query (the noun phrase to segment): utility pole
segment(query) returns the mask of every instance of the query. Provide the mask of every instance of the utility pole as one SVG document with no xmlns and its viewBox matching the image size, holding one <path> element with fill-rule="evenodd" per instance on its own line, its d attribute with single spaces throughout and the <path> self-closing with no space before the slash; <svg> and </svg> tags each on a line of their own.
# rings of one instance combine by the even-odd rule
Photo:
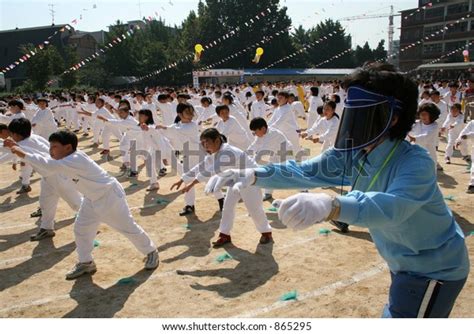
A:
<svg viewBox="0 0 474 334">
<path fill-rule="evenodd" d="M 51 4 L 48 4 L 50 15 L 51 15 L 52 25 L 54 25 L 54 20 L 56 11 L 54 9 L 55 4 L 53 3 L 49 3 Z"/>
</svg>

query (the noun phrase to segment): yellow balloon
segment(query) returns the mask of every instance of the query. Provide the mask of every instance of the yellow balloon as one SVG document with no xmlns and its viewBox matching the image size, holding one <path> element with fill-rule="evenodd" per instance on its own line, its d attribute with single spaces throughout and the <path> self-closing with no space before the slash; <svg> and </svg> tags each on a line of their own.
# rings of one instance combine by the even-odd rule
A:
<svg viewBox="0 0 474 334">
<path fill-rule="evenodd" d="M 256 53 L 258 56 L 262 56 L 264 53 L 264 49 L 260 47 L 258 49 L 257 47 Z"/>
<path fill-rule="evenodd" d="M 195 46 L 195 50 L 197 53 L 201 53 L 204 49 L 202 45 L 200 44 L 196 44 Z"/>
</svg>

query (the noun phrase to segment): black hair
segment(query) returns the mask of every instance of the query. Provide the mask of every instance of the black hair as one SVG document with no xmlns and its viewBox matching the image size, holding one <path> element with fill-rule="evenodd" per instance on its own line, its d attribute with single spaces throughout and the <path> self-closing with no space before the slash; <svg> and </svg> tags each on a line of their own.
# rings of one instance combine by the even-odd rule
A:
<svg viewBox="0 0 474 334">
<path fill-rule="evenodd" d="M 194 113 L 194 107 L 189 103 L 179 103 L 177 106 L 177 112 L 178 114 L 182 114 L 185 110 L 189 109 L 193 111 Z"/>
<path fill-rule="evenodd" d="M 311 87 L 310 89 L 312 96 L 319 96 L 319 88 L 317 87 Z"/>
<path fill-rule="evenodd" d="M 337 103 L 331 100 L 329 101 L 328 101 L 324 104 L 330 107 L 335 111 L 337 107 Z"/>
<path fill-rule="evenodd" d="M 286 98 L 287 99 L 289 98 L 290 94 L 288 92 L 284 91 L 279 91 L 281 92 L 278 92 L 277 96 L 282 96 Z"/>
<path fill-rule="evenodd" d="M 459 85 L 457 83 L 453 82 L 450 82 L 448 87 L 451 88 L 459 88 Z"/>
<path fill-rule="evenodd" d="M 143 115 L 147 116 L 147 120 L 146 125 L 152 125 L 154 124 L 153 115 L 151 111 L 152 110 L 147 109 L 143 109 L 138 112 L 139 115 Z"/>
<path fill-rule="evenodd" d="M 324 110 L 323 106 L 319 106 L 318 108 L 317 106 L 317 114 L 321 116 L 323 114 L 323 110 Z"/>
<path fill-rule="evenodd" d="M 261 90 L 259 90 L 255 92 L 256 95 L 259 94 L 263 96 L 266 94 Z"/>
<path fill-rule="evenodd" d="M 268 125 L 265 119 L 261 118 L 262 117 L 259 117 L 252 119 L 249 126 L 251 131 L 255 131 L 264 128 L 264 127 L 268 129 Z"/>
<path fill-rule="evenodd" d="M 31 123 L 28 119 L 24 118 L 20 118 L 16 119 L 13 119 L 8 126 L 8 129 L 11 133 L 19 135 L 24 139 L 29 138 L 31 135 L 31 130 L 32 128 Z"/>
<path fill-rule="evenodd" d="M 96 102 L 98 101 L 102 103 L 102 104 L 106 104 L 105 103 L 104 99 L 100 98 L 98 98 L 97 97 Z"/>
<path fill-rule="evenodd" d="M 418 112 L 418 116 L 421 112 L 425 112 L 429 113 L 431 123 L 435 122 L 439 117 L 441 113 L 439 108 L 433 103 L 427 102 L 428 103 L 424 103 L 419 107 Z"/>
<path fill-rule="evenodd" d="M 68 130 L 62 130 L 55 132 L 49 136 L 49 141 L 50 143 L 54 142 L 58 142 L 62 145 L 71 145 L 74 152 L 77 150 L 78 143 L 78 139 L 76 134 L 75 133 Z"/>
<path fill-rule="evenodd" d="M 271 100 L 271 105 L 278 105 L 278 103 L 277 98 L 276 100 L 275 98 Z"/>
<path fill-rule="evenodd" d="M 181 93 L 177 95 L 177 98 L 180 98 L 188 100 L 191 98 L 189 94 Z"/>
<path fill-rule="evenodd" d="M 226 105 L 220 105 L 216 107 L 216 111 L 217 115 L 220 115 L 220 113 L 222 110 L 226 110 L 230 111 L 229 107 Z"/>
<path fill-rule="evenodd" d="M 169 94 L 160 94 L 158 97 L 158 101 L 163 101 L 168 99 L 169 98 Z"/>
<path fill-rule="evenodd" d="M 338 94 L 334 94 L 331 96 L 335 98 L 335 101 L 333 101 L 337 104 L 339 104 L 341 101 L 341 99 L 339 95 Z"/>
<path fill-rule="evenodd" d="M 430 96 L 440 96 L 441 95 L 439 91 L 435 90 L 433 90 L 430 94 Z"/>
<path fill-rule="evenodd" d="M 462 112 L 462 105 L 460 103 L 456 103 L 452 105 L 451 108 L 455 108 L 460 111 L 461 114 Z"/>
<path fill-rule="evenodd" d="M 3 131 L 8 130 L 8 126 L 6 124 L 0 123 L 0 132 Z"/>
<path fill-rule="evenodd" d="M 8 106 L 15 106 L 20 108 L 20 110 L 23 110 L 24 109 L 24 105 L 21 101 L 17 100 L 13 100 L 9 102 L 8 101 Z"/>
<path fill-rule="evenodd" d="M 226 94 L 222 97 L 223 100 L 226 99 L 228 100 L 231 105 L 234 101 L 234 97 L 233 99 L 232 95 Z"/>
<path fill-rule="evenodd" d="M 403 110 L 397 113 L 398 117 L 398 121 L 394 126 L 390 128 L 388 133 L 391 140 L 399 139 L 403 140 L 411 130 L 416 118 L 418 106 L 418 88 L 414 81 L 409 78 L 404 76 L 396 71 L 395 67 L 391 64 L 375 62 L 357 70 L 347 78 L 344 83 L 344 87 L 348 88 L 355 85 L 361 86 L 376 93 L 394 97 L 403 103 Z"/>
<path fill-rule="evenodd" d="M 131 110 L 131 106 L 129 101 L 125 99 L 124 99 L 119 102 L 119 106 L 122 104 L 126 104 L 129 110 Z"/>
<path fill-rule="evenodd" d="M 204 97 L 202 98 L 201 99 L 201 103 L 205 103 L 206 101 L 210 106 L 212 103 L 212 99 L 208 97 Z"/>
<path fill-rule="evenodd" d="M 218 131 L 218 130 L 214 128 L 210 128 L 205 130 L 201 133 L 200 138 L 201 141 L 207 139 L 214 141 L 215 141 L 218 139 L 222 140 L 221 141 L 221 143 L 227 143 L 227 138 Z"/>
</svg>

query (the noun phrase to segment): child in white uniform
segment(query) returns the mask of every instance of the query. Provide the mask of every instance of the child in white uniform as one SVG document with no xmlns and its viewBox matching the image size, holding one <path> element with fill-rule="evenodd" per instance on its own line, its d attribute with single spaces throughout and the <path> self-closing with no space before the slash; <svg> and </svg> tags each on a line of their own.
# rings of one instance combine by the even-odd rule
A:
<svg viewBox="0 0 474 334">
<path fill-rule="evenodd" d="M 181 180 L 172 186 L 179 188 L 184 183 L 188 184 L 183 190 L 184 193 L 189 191 L 197 184 L 209 180 L 206 186 L 206 193 L 210 194 L 220 190 L 221 187 L 215 187 L 215 183 L 218 179 L 217 174 L 233 168 L 244 168 L 244 166 L 257 166 L 255 162 L 245 153 L 241 150 L 237 148 L 225 143 L 224 138 L 216 129 L 212 128 L 204 131 L 200 136 L 201 144 L 207 153 L 205 159 L 187 173 L 183 175 Z M 272 234 L 272 230 L 262 206 L 261 191 L 259 188 L 251 186 L 240 191 L 231 187 L 227 189 L 220 226 L 220 232 L 218 240 L 212 244 L 215 249 L 231 242 L 231 238 L 230 233 L 232 229 L 235 217 L 235 208 L 241 198 L 242 199 L 257 229 L 262 235 L 259 243 L 263 244 L 273 242 Z"/>
<path fill-rule="evenodd" d="M 291 143 L 295 154 L 299 153 L 300 147 L 298 129 L 296 118 L 292 110 L 290 105 L 288 104 L 289 98 L 289 94 L 286 92 L 279 92 L 277 95 L 277 99 L 278 107 L 274 110 L 271 118 L 268 122 L 268 127 L 277 129 L 283 133 Z"/>
<path fill-rule="evenodd" d="M 216 128 L 222 135 L 226 136 L 229 144 L 238 148 L 242 150 L 246 150 L 248 148 L 252 141 L 249 131 L 243 128 L 242 127 L 235 117 L 231 116 L 230 113 L 229 106 L 224 105 L 216 107 L 216 114 L 222 119 L 217 123 Z"/>
<path fill-rule="evenodd" d="M 47 140 L 51 134 L 57 131 L 57 125 L 52 112 L 48 107 L 48 100 L 41 98 L 37 100 L 38 108 L 36 113 L 31 121 L 31 124 L 33 128 L 34 133 L 42 137 Z"/>
<path fill-rule="evenodd" d="M 33 166 L 35 170 L 42 176 L 39 201 L 41 216 L 40 228 L 36 234 L 30 237 L 31 241 L 37 241 L 55 236 L 54 227 L 54 219 L 59 198 L 63 198 L 74 211 L 78 210 L 82 201 L 82 197 L 80 193 L 74 189 L 74 186 L 72 181 L 63 177 L 62 175 L 48 172 Z M 38 155 L 46 158 L 50 158 L 50 146 L 48 141 L 37 135 L 31 134 L 31 123 L 25 118 L 12 121 L 9 126 L 10 135 L 13 140 L 9 140 L 10 145 L 14 145 L 19 147 L 25 152 Z M 27 166 L 33 165 L 20 157 Z"/>
<path fill-rule="evenodd" d="M 257 164 L 264 165 L 268 163 L 280 163 L 284 162 L 293 156 L 293 149 L 291 144 L 283 133 L 276 129 L 269 129 L 266 121 L 262 118 L 254 118 L 250 123 L 250 129 L 256 137 L 254 141 L 247 150 L 247 154 L 255 156 Z M 272 199 L 273 189 L 263 189 L 264 192 L 263 201 L 269 201 Z M 268 161 L 260 163 L 261 158 L 269 156 Z"/>
<path fill-rule="evenodd" d="M 257 100 L 253 102 L 251 106 L 249 119 L 251 120 L 255 118 L 266 118 L 268 115 L 270 110 L 270 106 L 265 103 L 264 98 L 264 92 L 260 90 L 255 93 L 256 99 Z"/>
<path fill-rule="evenodd" d="M 335 139 L 337 135 L 339 124 L 339 117 L 336 113 L 336 103 L 333 101 L 329 101 L 324 104 L 323 111 L 323 117 L 318 120 L 313 127 L 306 132 L 301 134 L 302 138 L 307 138 L 305 139 L 311 140 L 315 143 L 323 143 L 322 152 L 324 152 L 330 148 L 334 146 Z M 318 135 L 318 137 L 314 136 Z"/>
<path fill-rule="evenodd" d="M 9 114 L 6 115 L 0 114 L 0 123 L 2 123 L 8 125 L 13 119 L 26 118 L 25 114 L 23 112 L 24 108 L 24 104 L 20 101 L 16 100 L 13 100 L 8 103 Z"/>
<path fill-rule="evenodd" d="M 54 133 L 50 138 L 51 150 L 51 158 L 40 154 L 26 152 L 15 145 L 11 145 L 12 152 L 42 171 L 46 177 L 60 174 L 71 181 L 75 188 L 85 196 L 74 223 L 74 231 L 79 263 L 66 275 L 66 279 L 74 279 L 85 274 L 95 273 L 97 269 L 92 257 L 92 252 L 94 248 L 94 242 L 99 224 L 103 222 L 117 230 L 131 241 L 140 252 L 147 256 L 145 265 L 146 269 L 155 269 L 159 264 L 156 246 L 146 233 L 134 220 L 130 212 L 126 199 L 125 193 L 119 182 L 111 176 L 84 153 L 77 150 L 77 137 L 74 133 L 67 131 L 61 131 Z"/>
<path fill-rule="evenodd" d="M 464 124 L 464 116 L 461 112 L 461 105 L 457 103 L 450 108 L 450 113 L 448 117 L 442 127 L 441 131 L 448 131 L 448 142 L 446 147 L 445 160 L 446 164 L 450 164 L 454 149 L 454 146 L 459 135 L 463 128 Z M 465 152 L 461 152 L 463 156 L 468 154 Z"/>
<path fill-rule="evenodd" d="M 311 93 L 311 97 L 309 99 L 309 111 L 308 109 L 309 114 L 307 124 L 307 129 L 310 129 L 315 123 L 318 120 L 319 116 L 317 112 L 317 108 L 324 105 L 323 101 L 319 95 L 319 88 L 317 87 L 311 87 L 310 89 Z"/>
<path fill-rule="evenodd" d="M 466 152 L 468 149 L 467 145 L 467 141 L 471 140 L 471 156 L 469 159 L 465 159 L 466 161 L 471 163 L 470 176 L 471 174 L 470 181 L 467 191 L 468 194 L 474 194 L 474 163 L 472 162 L 474 159 L 474 120 L 471 120 L 461 132 L 457 140 L 456 147 L 465 146 Z"/>
<path fill-rule="evenodd" d="M 437 160 L 436 147 L 438 140 L 439 127 L 436 121 L 440 114 L 439 108 L 433 103 L 424 103 L 418 109 L 418 113 L 420 118 L 413 126 L 412 131 L 408 134 L 408 138 L 411 143 L 419 145 L 427 150 L 438 169 L 439 170 Z"/>
</svg>

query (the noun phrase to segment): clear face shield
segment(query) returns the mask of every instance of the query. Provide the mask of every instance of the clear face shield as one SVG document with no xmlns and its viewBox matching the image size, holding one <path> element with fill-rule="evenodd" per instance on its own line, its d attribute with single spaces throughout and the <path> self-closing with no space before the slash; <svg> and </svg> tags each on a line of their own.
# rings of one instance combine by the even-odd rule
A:
<svg viewBox="0 0 474 334">
<path fill-rule="evenodd" d="M 375 143 L 387 133 L 391 126 L 394 115 L 401 111 L 402 107 L 402 102 L 392 97 L 378 94 L 358 86 L 350 86 L 347 92 L 347 98 L 344 105 L 344 109 L 337 137 L 335 143 L 335 149 L 341 151 L 358 150 Z"/>
</svg>

